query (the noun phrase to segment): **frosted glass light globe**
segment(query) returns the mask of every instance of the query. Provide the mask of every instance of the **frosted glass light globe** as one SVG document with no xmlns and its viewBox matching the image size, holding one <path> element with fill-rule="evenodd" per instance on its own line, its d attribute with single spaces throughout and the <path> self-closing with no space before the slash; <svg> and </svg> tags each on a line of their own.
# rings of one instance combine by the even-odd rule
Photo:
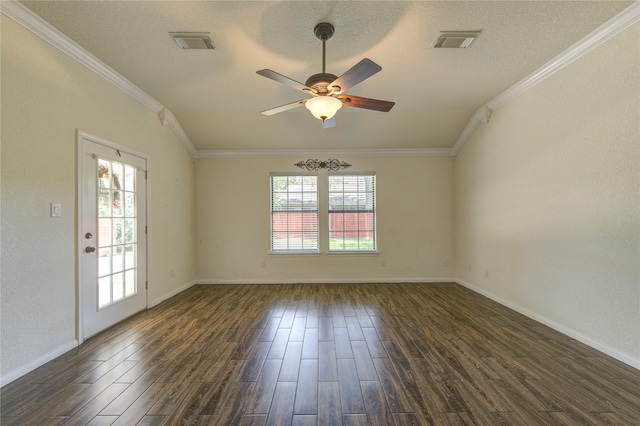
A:
<svg viewBox="0 0 640 426">
<path fill-rule="evenodd" d="M 334 97 L 330 96 L 318 96 L 308 100 L 305 104 L 305 107 L 311 112 L 313 116 L 323 121 L 332 118 L 336 113 L 342 106 L 342 102 L 338 99 Z"/>
</svg>

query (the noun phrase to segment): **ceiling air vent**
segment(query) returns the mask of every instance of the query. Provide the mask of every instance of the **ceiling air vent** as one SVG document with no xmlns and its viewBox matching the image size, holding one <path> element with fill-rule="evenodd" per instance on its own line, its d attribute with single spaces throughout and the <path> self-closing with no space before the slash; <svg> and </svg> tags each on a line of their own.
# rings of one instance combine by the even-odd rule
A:
<svg viewBox="0 0 640 426">
<path fill-rule="evenodd" d="M 208 33 L 170 33 L 180 48 L 185 49 L 214 49 L 215 47 Z"/>
<path fill-rule="evenodd" d="M 481 31 L 474 31 L 454 32 L 444 31 L 440 33 L 440 37 L 436 40 L 434 44 L 434 48 L 466 48 L 473 42 L 480 32 Z"/>
</svg>

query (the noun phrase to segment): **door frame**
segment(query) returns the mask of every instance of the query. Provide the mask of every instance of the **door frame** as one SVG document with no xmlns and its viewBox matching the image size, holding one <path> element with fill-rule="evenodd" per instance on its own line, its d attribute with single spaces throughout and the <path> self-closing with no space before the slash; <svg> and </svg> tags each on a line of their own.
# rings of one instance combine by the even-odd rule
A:
<svg viewBox="0 0 640 426">
<path fill-rule="evenodd" d="M 111 149 L 120 151 L 143 158 L 145 160 L 147 170 L 149 167 L 149 158 L 147 154 L 137 151 L 125 146 L 89 134 L 77 128 L 77 149 L 76 153 L 77 161 L 76 175 L 77 185 L 76 227 L 76 335 L 79 346 L 84 342 L 83 303 L 83 290 L 82 286 L 83 266 L 82 259 L 84 243 L 83 238 L 83 223 L 82 219 L 83 211 L 83 184 L 82 180 L 83 158 L 83 145 L 85 141 L 101 145 Z M 145 242 L 146 246 L 145 257 L 146 295 L 145 305 L 147 310 L 149 306 L 149 288 L 148 284 L 149 270 L 149 235 L 147 231 Z M 150 216 L 148 182 L 145 178 L 144 184 L 145 186 L 145 196 L 143 201 L 146 204 L 145 221 L 148 230 Z"/>
</svg>

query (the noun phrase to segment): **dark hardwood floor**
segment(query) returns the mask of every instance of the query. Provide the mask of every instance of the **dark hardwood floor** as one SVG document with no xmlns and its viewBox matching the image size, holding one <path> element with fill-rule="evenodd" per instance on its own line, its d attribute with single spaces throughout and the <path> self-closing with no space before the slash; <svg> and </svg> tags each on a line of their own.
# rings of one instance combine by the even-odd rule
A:
<svg viewBox="0 0 640 426">
<path fill-rule="evenodd" d="M 455 284 L 370 284 L 197 286 L 90 339 L 80 346 L 1 389 L 1 425 L 180 425 L 184 424 L 259 425 L 392 425 L 465 424 L 490 425 L 608 424 L 625 425 L 640 424 L 640 372 L 599 352 Z"/>
</svg>

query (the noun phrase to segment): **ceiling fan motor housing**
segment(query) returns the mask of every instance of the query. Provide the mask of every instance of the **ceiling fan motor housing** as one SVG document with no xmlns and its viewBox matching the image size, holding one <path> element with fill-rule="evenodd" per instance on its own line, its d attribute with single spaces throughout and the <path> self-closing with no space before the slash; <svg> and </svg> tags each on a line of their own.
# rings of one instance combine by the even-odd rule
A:
<svg viewBox="0 0 640 426">
<path fill-rule="evenodd" d="M 346 95 L 343 93 L 383 69 L 368 58 L 363 59 L 339 77 L 326 71 L 326 41 L 334 35 L 334 25 L 324 22 L 316 25 L 314 29 L 315 36 L 322 41 L 322 72 L 310 76 L 304 84 L 271 70 L 267 69 L 257 71 L 258 74 L 314 96 L 312 98 L 301 100 L 260 112 L 265 115 L 271 115 L 303 105 L 317 118 L 323 121 L 323 129 L 335 126 L 334 114 L 344 105 L 348 105 L 352 107 L 388 112 L 393 106 L 394 102 L 378 100 Z"/>
<path fill-rule="evenodd" d="M 336 75 L 328 73 L 318 73 L 313 75 L 308 78 L 305 84 L 306 86 L 311 88 L 319 95 L 325 95 L 330 93 L 330 90 L 328 89 L 328 85 L 337 79 Z M 339 91 L 339 87 L 334 87 L 334 92 L 337 88 Z"/>
</svg>

